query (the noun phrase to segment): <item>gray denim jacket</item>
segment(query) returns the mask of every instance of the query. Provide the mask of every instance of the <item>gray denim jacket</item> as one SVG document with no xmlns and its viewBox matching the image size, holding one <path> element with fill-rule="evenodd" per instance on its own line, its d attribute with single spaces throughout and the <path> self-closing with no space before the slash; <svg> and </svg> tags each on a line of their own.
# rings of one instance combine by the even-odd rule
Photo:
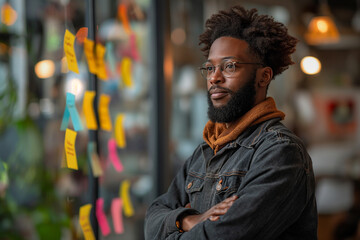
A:
<svg viewBox="0 0 360 240">
<path fill-rule="evenodd" d="M 145 220 L 145 239 L 149 240 L 172 239 L 190 239 L 194 240 L 213 239 L 247 239 L 252 240 L 289 239 L 310 240 L 317 239 L 317 210 L 314 190 L 315 183 L 311 160 L 301 140 L 292 133 L 276 119 L 272 119 L 249 128 L 234 141 L 229 143 L 215 154 L 206 143 L 200 144 L 177 174 L 166 193 L 157 198 L 148 209 Z M 177 217 L 181 214 L 203 213 L 213 206 L 234 194 L 239 196 L 226 214 L 216 221 L 207 220 L 197 225 L 188 232 L 180 233 L 175 224 Z M 183 207 L 190 202 L 191 209 Z"/>
</svg>

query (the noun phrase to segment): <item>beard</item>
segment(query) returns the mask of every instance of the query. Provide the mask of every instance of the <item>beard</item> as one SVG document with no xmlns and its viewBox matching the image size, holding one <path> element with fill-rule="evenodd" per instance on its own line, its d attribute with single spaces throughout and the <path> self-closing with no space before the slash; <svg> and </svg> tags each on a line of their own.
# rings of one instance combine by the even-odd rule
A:
<svg viewBox="0 0 360 240">
<path fill-rule="evenodd" d="M 212 122 L 227 123 L 233 122 L 241 117 L 252 108 L 255 102 L 255 96 L 256 92 L 255 87 L 256 71 L 255 71 L 248 80 L 246 84 L 238 90 L 239 91 L 234 92 L 227 88 L 217 87 L 227 91 L 231 95 L 230 99 L 226 105 L 221 107 L 214 107 L 213 102 L 212 104 L 211 97 L 208 90 L 208 117 Z"/>
</svg>

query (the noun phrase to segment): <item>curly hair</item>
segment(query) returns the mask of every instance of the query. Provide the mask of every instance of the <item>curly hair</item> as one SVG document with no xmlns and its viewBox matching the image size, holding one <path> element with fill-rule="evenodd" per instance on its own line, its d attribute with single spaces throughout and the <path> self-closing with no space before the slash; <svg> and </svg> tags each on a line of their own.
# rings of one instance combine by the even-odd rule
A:
<svg viewBox="0 0 360 240">
<path fill-rule="evenodd" d="M 287 28 L 281 23 L 274 20 L 273 17 L 266 15 L 258 15 L 257 10 L 256 9 L 246 10 L 240 6 L 234 6 L 227 11 L 223 10 L 218 13 L 213 15 L 206 21 L 205 26 L 206 30 L 199 36 L 199 45 L 206 45 L 200 49 L 204 53 L 205 57 L 208 57 L 210 48 L 214 41 L 219 38 L 225 36 L 232 37 L 246 41 L 249 45 L 250 50 L 264 65 L 272 68 L 273 72 L 273 77 L 281 73 L 289 67 L 289 65 L 294 64 L 290 55 L 295 52 L 298 40 L 288 34 Z"/>
</svg>

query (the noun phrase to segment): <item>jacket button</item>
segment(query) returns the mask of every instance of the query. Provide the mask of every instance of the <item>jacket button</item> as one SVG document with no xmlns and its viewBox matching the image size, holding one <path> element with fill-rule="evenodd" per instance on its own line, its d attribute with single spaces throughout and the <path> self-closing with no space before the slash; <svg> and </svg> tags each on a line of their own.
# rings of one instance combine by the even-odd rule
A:
<svg viewBox="0 0 360 240">
<path fill-rule="evenodd" d="M 191 188 L 193 183 L 191 182 L 187 185 L 187 189 L 190 189 Z"/>
<path fill-rule="evenodd" d="M 217 191 L 220 191 L 222 187 L 222 179 L 219 179 L 221 180 L 217 183 L 216 188 Z"/>
</svg>

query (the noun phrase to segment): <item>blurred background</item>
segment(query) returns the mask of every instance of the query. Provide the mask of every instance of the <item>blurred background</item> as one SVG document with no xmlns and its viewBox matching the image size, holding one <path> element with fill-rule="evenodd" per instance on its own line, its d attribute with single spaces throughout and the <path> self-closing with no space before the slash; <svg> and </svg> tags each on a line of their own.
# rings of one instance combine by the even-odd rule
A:
<svg viewBox="0 0 360 240">
<path fill-rule="evenodd" d="M 312 158 L 317 181 L 316 190 L 319 215 L 319 240 L 360 239 L 360 93 L 360 0 L 354 0 L 236 0 L 27 0 L 0 0 L 1 17 L 0 30 L 0 239 L 84 239 L 79 209 L 86 204 L 91 204 L 90 220 L 97 239 L 144 239 L 143 226 L 146 209 L 154 198 L 165 191 L 177 170 L 192 153 L 196 145 L 202 142 L 202 132 L 207 119 L 206 84 L 197 69 L 205 59 L 198 47 L 198 37 L 204 29 L 204 22 L 211 14 L 239 3 L 247 8 L 257 8 L 261 14 L 269 14 L 287 26 L 291 34 L 300 40 L 293 58 L 295 64 L 271 83 L 268 95 L 274 98 L 279 109 L 286 113 L 284 124 L 304 140 Z M 60 128 L 66 108 L 66 93 L 75 94 L 75 106 L 84 129 L 77 131 L 75 146 L 78 165 L 78 170 L 67 168 L 65 154 L 65 132 Z M 94 106 L 96 116 L 107 113 L 112 124 L 111 128 L 89 129 L 84 111 L 84 97 L 87 91 L 95 91 Z M 85 37 L 104 49 L 105 77 L 89 72 L 89 61 L 85 49 Z M 75 37 L 73 52 L 77 59 L 78 73 L 71 71 L 64 50 L 64 38 L 66 29 Z M 100 96 L 106 94 L 110 99 L 105 109 L 97 109 Z M 119 132 L 123 134 L 126 144 L 111 147 Z M 98 198 L 103 201 L 99 214 L 93 210 Z M 102 174 L 94 172 L 94 158 L 97 158 Z M 122 199 L 122 208 L 115 204 L 115 199 Z M 73 118 L 67 127 L 74 130 Z M 123 165 L 120 171 L 114 160 Z"/>
</svg>

